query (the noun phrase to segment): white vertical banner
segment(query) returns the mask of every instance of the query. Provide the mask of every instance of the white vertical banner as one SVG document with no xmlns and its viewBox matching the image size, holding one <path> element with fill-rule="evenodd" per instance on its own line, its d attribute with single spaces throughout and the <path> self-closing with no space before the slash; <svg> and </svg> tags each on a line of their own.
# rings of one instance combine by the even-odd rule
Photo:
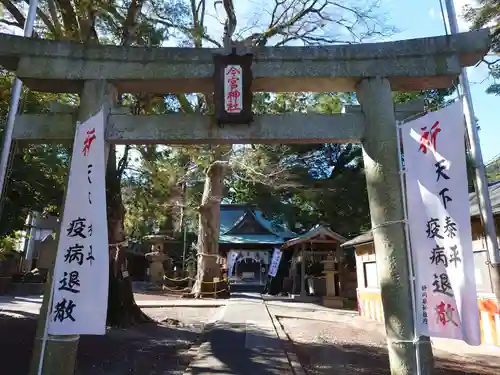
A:
<svg viewBox="0 0 500 375">
<path fill-rule="evenodd" d="M 479 345 L 481 341 L 472 244 L 464 132 L 465 128 L 462 102 L 458 101 L 440 110 L 429 114 L 401 126 L 406 180 L 408 216 L 412 257 L 416 280 L 416 292 L 417 332 L 422 335 L 462 340 L 471 345 Z"/>
<path fill-rule="evenodd" d="M 278 270 L 282 255 L 282 251 L 278 250 L 280 249 L 275 248 L 273 252 L 271 263 L 268 271 L 268 275 L 274 277 L 276 276 Z"/>
<path fill-rule="evenodd" d="M 236 260 L 238 256 L 238 252 L 231 250 L 229 253 L 228 260 L 227 273 L 227 277 L 229 278 L 233 276 L 233 271 Z"/>
<path fill-rule="evenodd" d="M 109 263 L 106 206 L 105 171 L 104 114 L 102 110 L 84 123 L 77 124 L 67 188 L 66 199 L 62 219 L 54 273 L 52 307 L 48 320 L 48 333 L 55 335 L 105 335 L 108 291 Z"/>
</svg>

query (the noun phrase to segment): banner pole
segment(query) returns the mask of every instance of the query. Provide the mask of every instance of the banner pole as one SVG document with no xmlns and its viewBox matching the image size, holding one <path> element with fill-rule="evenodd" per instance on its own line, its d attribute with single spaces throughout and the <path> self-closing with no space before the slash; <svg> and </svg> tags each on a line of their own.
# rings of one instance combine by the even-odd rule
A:
<svg viewBox="0 0 500 375">
<path fill-rule="evenodd" d="M 475 172 L 474 186 L 478 201 L 479 210 L 483 225 L 489 258 L 488 260 L 491 271 L 492 284 L 497 303 L 500 308 L 500 255 L 495 224 L 491 202 L 489 195 L 488 186 L 480 144 L 469 81 L 466 69 L 461 69 L 459 84 L 464 98 L 464 109 L 466 121 L 466 128 L 469 142 L 468 143 L 470 155 Z M 455 34 L 459 33 L 458 23 L 453 0 L 445 0 L 447 13 L 451 34 Z"/>
<path fill-rule="evenodd" d="M 403 200 L 403 204 L 404 228 L 408 261 L 410 280 L 410 287 L 412 302 L 412 313 L 414 332 L 414 340 L 416 359 L 417 375 L 422 375 L 422 370 L 420 360 L 420 338 L 417 327 L 417 312 L 416 308 L 417 304 L 416 292 L 415 287 L 416 279 L 414 271 L 409 232 L 407 209 L 406 191 L 405 184 L 403 162 L 401 148 L 402 150 L 401 133 L 401 122 L 396 121 L 396 130 L 397 134 L 396 137 L 398 146 L 399 170 L 401 191 Z"/>
<path fill-rule="evenodd" d="M 22 87 L 22 83 L 20 79 L 16 77 L 13 84 L 11 95 L 10 106 L 8 114 L 7 122 L 4 129 L 3 144 L 0 160 L 0 199 L 3 199 L 7 183 L 6 179 L 10 153 L 13 139 L 14 124 L 18 111 Z M 28 13 L 26 19 L 24 27 L 24 37 L 31 37 L 33 33 L 33 30 L 36 17 L 36 12 L 38 5 L 38 0 L 30 0 L 29 3 Z"/>
<path fill-rule="evenodd" d="M 42 375 L 43 371 L 44 357 L 45 355 L 46 345 L 48 338 L 48 333 L 49 321 L 52 307 L 54 290 L 54 275 L 52 275 L 52 278 L 49 299 L 47 313 L 45 318 L 45 322 L 42 339 L 40 355 L 39 364 L 38 368 L 37 375 Z"/>
<path fill-rule="evenodd" d="M 36 375 L 43 375 L 43 368 L 45 360 L 45 355 L 48 339 L 49 322 L 52 309 L 55 285 L 55 278 L 57 250 L 47 277 L 51 278 L 50 282 L 49 297 L 46 307 L 42 301 L 40 316 L 45 306 L 46 311 L 46 315 L 44 320 L 42 321 L 44 325 L 41 345 L 40 350 L 40 355 Z M 66 206 L 66 202 L 68 191 L 70 175 L 72 155 L 70 155 L 68 172 L 66 177 L 65 186 L 63 197 L 63 204 L 61 208 L 61 219 L 55 235 L 57 246 L 56 251 L 59 247 L 61 232 L 64 221 L 64 210 Z M 76 126 L 77 130 L 80 124 L 78 121 Z M 37 355 L 34 349 L 33 358 Z"/>
</svg>

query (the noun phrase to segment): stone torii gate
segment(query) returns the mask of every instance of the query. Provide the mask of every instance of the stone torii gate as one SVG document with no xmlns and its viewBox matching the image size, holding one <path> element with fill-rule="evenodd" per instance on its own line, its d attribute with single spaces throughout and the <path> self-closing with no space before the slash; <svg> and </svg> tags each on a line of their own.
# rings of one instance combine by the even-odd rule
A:
<svg viewBox="0 0 500 375">
<path fill-rule="evenodd" d="M 80 93 L 81 101 L 77 116 L 70 113 L 26 114 L 17 117 L 13 139 L 32 143 L 71 140 L 74 135 L 75 120 L 84 121 L 103 107 L 108 116 L 106 132 L 107 142 L 121 144 L 282 143 L 362 142 L 371 216 L 378 266 L 392 374 L 416 374 L 417 358 L 415 353 L 414 328 L 404 227 L 403 202 L 400 186 L 399 165 L 396 137 L 396 123 L 391 91 L 411 91 L 452 87 L 462 68 L 476 64 L 490 49 L 490 38 L 487 29 L 460 34 L 392 42 L 334 46 L 237 49 L 238 54 L 249 53 L 254 54 L 252 90 L 272 92 L 356 92 L 362 112 L 332 115 L 296 114 L 256 116 L 252 125 L 233 125 L 219 128 L 209 116 L 177 114 L 134 116 L 113 107 L 114 89 L 121 92 L 178 93 L 213 92 L 213 54 L 225 52 L 217 49 L 156 48 L 86 45 L 71 42 L 29 39 L 10 35 L 0 35 L 0 65 L 13 72 L 30 88 L 37 91 Z M 424 375 L 432 370 L 432 350 L 428 338 L 420 338 L 420 362 L 424 364 Z"/>
</svg>

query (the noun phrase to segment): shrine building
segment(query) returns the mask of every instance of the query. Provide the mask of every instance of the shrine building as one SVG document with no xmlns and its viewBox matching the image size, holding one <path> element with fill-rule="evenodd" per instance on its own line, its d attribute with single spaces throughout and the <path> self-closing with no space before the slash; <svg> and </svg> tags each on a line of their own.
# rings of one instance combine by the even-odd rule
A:
<svg viewBox="0 0 500 375">
<path fill-rule="evenodd" d="M 273 222 L 264 218 L 263 213 L 254 206 L 246 204 L 221 204 L 220 213 L 219 254 L 227 259 L 234 253 L 238 254 L 233 268 L 229 273 L 232 283 L 242 283 L 254 285 L 262 285 L 266 284 L 268 270 L 274 248 L 280 248 L 287 240 L 297 237 L 297 234 L 289 230 L 282 224 Z"/>
<path fill-rule="evenodd" d="M 487 344 L 500 346 L 500 306 L 496 306 L 496 300 L 493 292 L 492 279 L 488 265 L 488 256 L 486 248 L 486 240 L 484 234 L 484 229 L 481 222 L 477 195 L 472 192 L 469 196 L 470 208 L 476 284 L 481 326 L 482 342 Z M 371 319 L 380 321 L 384 320 L 378 275 L 375 251 L 372 232 L 368 231 L 340 245 L 345 249 L 354 248 L 356 261 L 358 311 L 361 316 Z M 489 192 L 498 235 L 500 231 L 500 181 L 489 185 Z"/>
<path fill-rule="evenodd" d="M 346 239 L 339 234 L 326 227 L 318 225 L 304 233 L 298 234 L 286 228 L 284 224 L 266 219 L 257 207 L 246 204 L 222 204 L 220 208 L 220 221 L 219 252 L 231 284 L 243 285 L 262 286 L 270 281 L 268 292 L 272 294 L 283 293 L 290 298 L 317 303 L 332 307 L 342 307 L 349 298 L 355 301 L 356 275 L 354 268 L 354 258 L 351 263 L 340 246 Z M 270 279 L 268 273 L 274 248 L 283 252 L 276 276 Z M 235 256 L 236 260 L 231 264 L 230 259 Z"/>
</svg>

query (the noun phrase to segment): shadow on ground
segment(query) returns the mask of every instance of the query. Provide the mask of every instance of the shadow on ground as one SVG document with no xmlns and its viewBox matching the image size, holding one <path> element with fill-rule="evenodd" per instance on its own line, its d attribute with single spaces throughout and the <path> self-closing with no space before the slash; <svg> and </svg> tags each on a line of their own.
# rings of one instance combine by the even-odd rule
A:
<svg viewBox="0 0 500 375">
<path fill-rule="evenodd" d="M 378 375 L 390 375 L 388 352 L 386 348 L 386 338 L 381 336 L 378 340 L 367 337 L 374 332 L 351 332 L 351 341 L 346 343 L 346 334 L 341 332 L 340 325 L 333 329 L 333 336 L 324 335 L 329 339 L 320 344 L 309 341 L 305 342 L 292 341 L 292 348 L 308 375 L 328 375 L 332 374 L 339 375 L 363 374 Z M 467 357 L 443 352 L 434 348 L 434 375 L 495 375 L 500 374 L 500 362 L 497 357 L 493 356 L 475 354 Z M 299 320 L 320 322 L 334 327 L 336 323 L 326 320 L 302 318 L 293 317 L 292 319 Z M 282 321 L 288 317 L 277 316 L 278 321 L 285 330 Z M 290 332 L 286 333 L 290 339 Z"/>
<path fill-rule="evenodd" d="M 81 338 L 78 352 L 77 375 L 172 375 L 181 374 L 193 358 L 188 354 L 188 348 L 199 335 L 184 326 L 163 325 L 152 323 L 125 330 L 112 330 L 105 336 L 85 336 Z M 222 371 L 213 366 L 210 357 L 214 356 L 223 368 L 223 372 L 241 375 L 271 375 L 286 374 L 286 361 L 283 361 L 282 343 L 272 334 L 266 334 L 253 329 L 251 325 L 231 324 L 216 324 L 213 330 L 204 337 L 205 341 L 197 358 L 197 365 L 192 374 L 209 373 L 216 374 Z M 387 349 L 359 344 L 305 344 L 295 343 L 293 346 L 308 375 L 344 375 L 359 374 L 382 375 L 390 375 Z M 36 327 L 35 315 L 27 314 L 22 317 L 11 317 L 4 309 L 5 314 L 0 314 L 0 353 L 1 373 L 11 375 L 27 375 Z M 500 366 L 489 362 L 487 356 L 482 357 L 476 356 L 472 359 L 456 356 L 436 359 L 436 375 L 487 375 L 500 374 Z"/>
<path fill-rule="evenodd" d="M 125 330 L 111 330 L 104 336 L 85 336 L 81 337 L 78 351 L 76 375 L 119 375 L 124 374 L 139 375 L 158 375 L 182 373 L 188 364 L 190 359 L 187 353 L 191 344 L 199 335 L 180 326 L 175 327 L 152 323 Z M 35 315 L 27 314 L 21 319 L 19 311 L 15 311 L 16 317 L 10 317 L 8 311 L 3 310 L 6 314 L 0 314 L 0 357 L 1 369 L 0 373 L 8 375 L 28 375 L 37 322 Z"/>
<path fill-rule="evenodd" d="M 306 345 L 294 343 L 294 347 L 298 357 L 305 369 L 308 375 L 324 375 L 328 374 L 343 375 L 359 374 L 382 375 L 390 375 L 388 353 L 386 349 L 376 348 L 364 345 L 356 345 L 356 344 L 337 346 L 333 345 Z M 496 375 L 500 373 L 500 367 L 488 362 L 488 358 L 486 355 L 483 360 L 469 360 L 464 358 L 446 359 L 438 357 L 435 358 L 435 375 Z M 317 354 L 321 352 L 329 358 L 327 363 L 318 359 Z"/>
<path fill-rule="evenodd" d="M 221 373 L 226 374 L 251 375 L 285 375 L 290 374 L 289 367 L 282 345 L 271 330 L 263 330 L 253 323 L 244 324 L 228 323 L 217 323 L 215 328 L 206 336 L 195 362 L 191 363 L 189 374 L 192 375 Z"/>
<path fill-rule="evenodd" d="M 189 331 L 183 326 L 167 326 L 151 323 L 124 330 L 111 330 L 104 336 L 81 336 L 78 350 L 76 375 L 173 375 L 182 374 L 194 358 L 189 349 L 200 335 Z M 246 375 L 278 375 L 285 374 L 287 364 L 281 348 L 281 343 L 270 334 L 266 334 L 248 324 L 221 324 L 204 336 L 205 343 L 201 347 L 210 347 L 204 358 L 203 349 L 197 359 L 202 361 L 191 374 L 208 373 L 216 374 L 218 370 L 213 367 L 211 359 L 215 356 L 230 373 Z M 21 319 L 19 312 L 15 310 L 16 317 L 7 316 L 10 312 L 3 310 L 4 314 L 0 314 L 0 352 L 1 374 L 16 375 L 27 375 L 32 353 L 33 341 L 37 324 L 35 315 L 27 314 Z M 251 346 L 251 350 L 245 351 L 247 346 Z M 207 365 L 202 364 L 204 360 L 208 360 Z"/>
</svg>

